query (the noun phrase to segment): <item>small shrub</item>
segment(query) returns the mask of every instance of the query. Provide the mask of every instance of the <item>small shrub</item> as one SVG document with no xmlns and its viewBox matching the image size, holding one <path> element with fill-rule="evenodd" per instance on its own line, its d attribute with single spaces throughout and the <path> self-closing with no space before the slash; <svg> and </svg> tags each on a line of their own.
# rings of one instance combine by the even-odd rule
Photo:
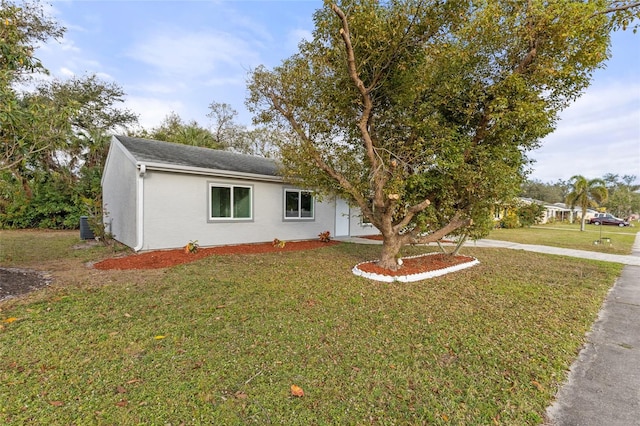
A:
<svg viewBox="0 0 640 426">
<path fill-rule="evenodd" d="M 197 240 L 193 241 L 189 241 L 184 247 L 184 252 L 188 254 L 197 252 L 199 248 L 199 245 Z"/>
<path fill-rule="evenodd" d="M 318 234 L 318 236 L 320 241 L 323 242 L 330 242 L 331 240 L 330 231 L 325 231 Z"/>
<path fill-rule="evenodd" d="M 521 226 L 519 222 L 518 217 L 516 213 L 510 210 L 509 210 L 503 219 L 502 218 L 501 224 L 502 228 L 511 229 L 519 228 Z"/>
<path fill-rule="evenodd" d="M 286 244 L 286 241 L 282 241 L 276 238 L 275 238 L 272 243 L 273 247 L 275 247 L 284 248 Z"/>
<path fill-rule="evenodd" d="M 542 221 L 546 211 L 545 207 L 542 205 L 534 203 L 530 203 L 532 204 L 520 206 L 517 211 L 518 219 L 521 226 L 525 227 L 529 227 Z"/>
</svg>

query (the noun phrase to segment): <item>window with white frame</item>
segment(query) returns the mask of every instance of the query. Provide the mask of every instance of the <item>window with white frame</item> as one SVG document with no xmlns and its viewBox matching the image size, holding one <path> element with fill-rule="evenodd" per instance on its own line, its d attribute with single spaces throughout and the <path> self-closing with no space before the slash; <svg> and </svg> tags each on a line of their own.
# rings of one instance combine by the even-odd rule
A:
<svg viewBox="0 0 640 426">
<path fill-rule="evenodd" d="M 252 187 L 250 186 L 210 183 L 209 186 L 209 220 L 252 220 Z"/>
<path fill-rule="evenodd" d="M 293 189 L 285 189 L 284 194 L 284 219 L 287 220 L 301 219 L 306 220 L 310 220 L 314 219 L 314 198 L 312 192 L 308 191 Z"/>
</svg>

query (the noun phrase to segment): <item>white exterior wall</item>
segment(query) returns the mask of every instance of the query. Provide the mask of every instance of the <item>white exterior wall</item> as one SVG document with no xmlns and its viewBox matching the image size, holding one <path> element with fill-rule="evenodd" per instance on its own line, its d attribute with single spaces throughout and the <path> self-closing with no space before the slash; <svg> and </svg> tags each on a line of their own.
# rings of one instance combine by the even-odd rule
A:
<svg viewBox="0 0 640 426">
<path fill-rule="evenodd" d="M 120 144 L 112 141 L 106 162 L 102 182 L 104 219 L 106 228 L 117 240 L 128 246 L 132 247 L 136 246 L 136 196 L 136 190 L 137 168 L 135 162 L 125 154 Z"/>
<path fill-rule="evenodd" d="M 356 237 L 359 236 L 365 236 L 376 235 L 380 233 L 376 227 L 371 224 L 363 224 L 362 221 L 361 210 L 357 207 L 351 207 L 350 214 L 350 236 Z"/>
<path fill-rule="evenodd" d="M 294 188 L 280 183 L 233 179 L 150 170 L 148 168 L 144 180 L 144 243 L 141 250 L 177 248 L 196 240 L 202 246 L 210 246 L 273 241 L 276 238 L 287 241 L 310 239 L 318 238 L 318 234 L 327 230 L 334 234 L 335 224 L 334 201 L 315 202 L 315 220 L 284 221 L 284 188 Z M 208 221 L 209 183 L 252 185 L 253 207 L 253 219 L 249 221 Z"/>
</svg>

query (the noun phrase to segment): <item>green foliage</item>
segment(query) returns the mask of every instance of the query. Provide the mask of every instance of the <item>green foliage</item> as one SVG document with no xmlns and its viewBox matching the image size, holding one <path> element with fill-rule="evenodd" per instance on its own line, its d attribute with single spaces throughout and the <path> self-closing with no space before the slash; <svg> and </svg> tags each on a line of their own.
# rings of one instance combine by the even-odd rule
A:
<svg viewBox="0 0 640 426">
<path fill-rule="evenodd" d="M 526 180 L 522 185 L 520 195 L 522 197 L 529 198 L 553 204 L 554 203 L 560 203 L 564 202 L 569 191 L 569 184 L 563 180 L 559 180 L 554 183 L 544 183 L 538 180 Z"/>
<path fill-rule="evenodd" d="M 33 91 L 20 91 L 18 83 L 29 77 L 34 78 L 47 71 L 43 64 L 32 55 L 37 45 L 62 36 L 64 29 L 45 14 L 43 6 L 37 2 L 24 2 L 18 5 L 6 0 L 1 0 L 0 6 L 0 171 L 3 175 L 3 183 L 0 189 L 0 227 L 23 227 L 74 228 L 78 226 L 80 216 L 87 213 L 83 199 L 100 200 L 100 175 L 108 147 L 108 133 L 137 122 L 136 115 L 117 106 L 124 101 L 124 92 L 117 84 L 100 81 L 95 75 L 62 81 L 58 80 L 35 81 Z"/>
<path fill-rule="evenodd" d="M 517 212 L 518 220 L 521 226 L 525 227 L 529 227 L 532 225 L 537 224 L 541 222 L 545 214 L 546 210 L 544 206 L 540 204 L 534 203 L 524 204 L 518 207 Z"/>
<path fill-rule="evenodd" d="M 634 213 L 640 213 L 640 192 L 638 192 L 640 185 L 635 184 L 637 177 L 634 175 L 626 175 L 621 177 L 616 174 L 609 173 L 603 177 L 609 196 L 604 206 L 612 214 L 617 217 L 623 218 L 627 218 Z"/>
<path fill-rule="evenodd" d="M 282 165 L 288 178 L 325 193 L 336 193 L 361 208 L 363 216 L 382 232 L 387 250 L 382 253 L 393 266 L 393 253 L 403 244 L 440 238 L 443 233 L 487 233 L 485 225 L 473 229 L 473 223 L 485 224 L 495 204 L 516 196 L 528 166 L 527 152 L 537 147 L 541 138 L 553 131 L 559 113 L 589 85 L 592 73 L 606 61 L 612 20 L 606 12 L 607 2 L 510 2 L 492 1 L 472 4 L 460 1 L 449 2 L 348 0 L 337 6 L 328 3 L 315 14 L 314 40 L 301 44 L 298 52 L 270 71 L 261 66 L 251 74 L 249 105 L 257 115 L 256 121 L 296 137 L 281 144 Z"/>
<path fill-rule="evenodd" d="M 278 156 L 277 144 L 286 137 L 280 132 L 274 131 L 262 126 L 251 129 L 239 124 L 234 121 L 237 113 L 229 104 L 213 102 L 209 105 L 210 112 L 206 115 L 211 119 L 211 125 L 207 128 L 202 126 L 195 120 L 185 123 L 175 111 L 168 115 L 159 126 L 150 130 L 131 131 L 132 136 L 184 144 L 231 151 L 244 154 L 260 156 L 267 158 L 274 158 Z"/>
<path fill-rule="evenodd" d="M 33 73 L 47 73 L 46 69 L 37 58 L 33 57 L 35 46 L 50 39 L 62 36 L 64 30 L 57 23 L 46 16 L 40 4 L 26 2 L 18 5 L 6 0 L 1 0 L 0 6 L 0 170 L 12 169 L 26 160 L 32 155 L 55 146 L 68 127 L 67 119 L 74 106 L 59 107 L 37 94 L 19 93 L 15 88 L 18 83 L 23 81 Z"/>
<path fill-rule="evenodd" d="M 31 191 L 29 195 L 18 185 L 11 185 L 14 192 L 11 197 L 0 204 L 0 228 L 27 228 L 72 229 L 79 227 L 79 218 L 87 213 L 84 206 L 78 198 L 73 186 L 69 185 L 68 179 L 64 175 L 55 174 L 38 174 L 29 182 Z"/>
<path fill-rule="evenodd" d="M 171 112 L 163 121 L 159 126 L 150 130 L 143 130 L 140 132 L 135 132 L 131 133 L 133 136 L 189 145 L 205 147 L 215 149 L 223 149 L 224 146 L 209 129 L 202 127 L 194 120 L 185 124 L 176 112 Z"/>
<path fill-rule="evenodd" d="M 504 217 L 501 221 L 501 228 L 511 229 L 518 228 L 522 226 L 519 220 L 518 214 L 512 209 L 508 209 Z"/>
</svg>

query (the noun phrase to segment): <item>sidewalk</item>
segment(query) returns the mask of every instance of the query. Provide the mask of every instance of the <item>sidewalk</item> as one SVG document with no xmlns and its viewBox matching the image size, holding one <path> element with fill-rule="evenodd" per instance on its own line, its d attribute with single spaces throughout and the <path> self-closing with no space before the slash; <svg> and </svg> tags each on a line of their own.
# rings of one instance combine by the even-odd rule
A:
<svg viewBox="0 0 640 426">
<path fill-rule="evenodd" d="M 640 266 L 625 266 L 621 275 L 609 293 L 596 321 L 588 334 L 586 343 L 571 367 L 567 381 L 556 395 L 557 399 L 547 410 L 548 425 L 559 426 L 629 426 L 640 425 Z M 631 256 L 622 256 L 640 259 L 640 234 L 637 235 Z"/>
<path fill-rule="evenodd" d="M 552 405 L 547 408 L 545 426 L 640 426 L 640 232 L 636 237 L 631 255 L 619 255 L 491 240 L 470 241 L 464 245 L 473 247 L 506 248 L 620 263 L 626 265 L 610 291 L 591 330 L 587 335 L 585 344 L 570 369 L 567 381 L 559 390 Z M 380 244 L 380 242 L 361 238 L 350 238 L 351 243 Z"/>
<path fill-rule="evenodd" d="M 495 240 L 490 240 L 482 239 L 475 242 L 471 241 L 465 243 L 465 246 L 476 247 L 482 247 L 505 248 L 530 251 L 534 252 L 575 257 L 619 263 L 626 265 L 640 266 L 640 234 L 638 234 L 632 252 L 637 250 L 637 254 L 627 255 L 620 255 L 580 250 L 560 248 L 556 247 L 515 243 L 511 242 Z"/>
</svg>

